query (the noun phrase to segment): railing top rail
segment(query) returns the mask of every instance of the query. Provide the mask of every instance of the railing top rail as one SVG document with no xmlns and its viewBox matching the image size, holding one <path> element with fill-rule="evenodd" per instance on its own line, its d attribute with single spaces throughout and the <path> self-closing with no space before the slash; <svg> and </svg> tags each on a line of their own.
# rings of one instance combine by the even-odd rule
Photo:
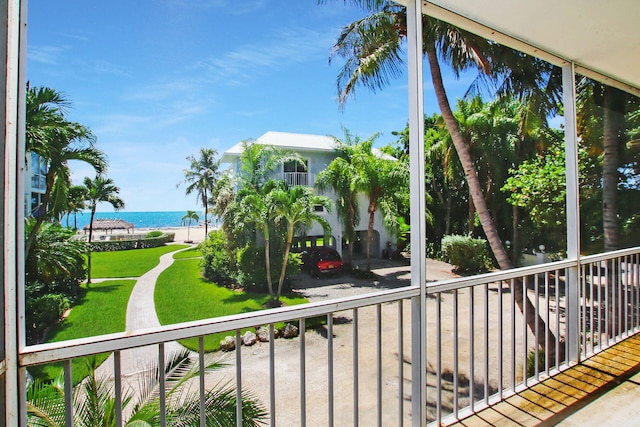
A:
<svg viewBox="0 0 640 427">
<path fill-rule="evenodd" d="M 326 315 L 330 313 L 412 298 L 421 295 L 418 287 L 411 286 L 402 288 L 300 305 L 259 311 L 158 327 L 140 330 L 30 346 L 21 351 L 20 365 L 24 367 L 53 362 L 100 353 L 139 347 L 216 333 L 281 322 Z"/>
<path fill-rule="evenodd" d="M 632 247 L 634 248 L 629 248 L 603 253 L 585 256 L 580 258 L 580 264 L 582 265 L 595 262 L 608 260 L 609 259 L 624 256 L 632 255 L 640 253 L 640 247 Z"/>
<path fill-rule="evenodd" d="M 458 278 L 432 283 L 427 283 L 427 294 L 433 294 L 486 284 L 496 282 L 509 280 L 521 277 L 559 270 L 569 267 L 577 265 L 575 260 L 563 260 L 555 262 L 506 270 L 498 271 L 462 278 Z"/>
</svg>

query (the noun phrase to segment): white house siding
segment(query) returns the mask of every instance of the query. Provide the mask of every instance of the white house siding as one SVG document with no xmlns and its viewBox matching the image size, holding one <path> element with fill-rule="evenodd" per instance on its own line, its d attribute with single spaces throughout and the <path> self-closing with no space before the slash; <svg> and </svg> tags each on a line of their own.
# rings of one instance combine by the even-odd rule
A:
<svg viewBox="0 0 640 427">
<path fill-rule="evenodd" d="M 332 138 L 314 135 L 283 133 L 269 131 L 254 142 L 267 144 L 297 152 L 307 161 L 307 172 L 309 176 L 309 185 L 314 186 L 317 175 L 323 170 L 336 158 L 335 145 Z M 331 212 L 320 213 L 326 217 L 331 227 L 332 244 L 342 256 L 343 238 L 343 230 L 335 209 L 335 193 L 330 190 L 322 192 L 316 190 L 318 194 L 326 195 L 334 203 Z M 381 214 L 377 210 L 374 220 L 374 239 L 371 252 L 372 257 L 380 257 L 384 248 L 391 238 L 383 223 Z M 360 221 L 355 229 L 360 237 L 360 253 L 366 254 L 366 235 L 369 221 L 368 206 L 368 199 L 363 195 L 359 195 Z M 242 151 L 240 142 L 225 152 L 222 157 L 222 162 L 231 164 L 230 168 L 235 174 L 239 169 L 239 156 Z M 323 235 L 322 226 L 315 224 L 305 232 L 312 244 L 315 243 L 315 239 Z M 277 175 L 284 177 L 284 167 Z"/>
</svg>

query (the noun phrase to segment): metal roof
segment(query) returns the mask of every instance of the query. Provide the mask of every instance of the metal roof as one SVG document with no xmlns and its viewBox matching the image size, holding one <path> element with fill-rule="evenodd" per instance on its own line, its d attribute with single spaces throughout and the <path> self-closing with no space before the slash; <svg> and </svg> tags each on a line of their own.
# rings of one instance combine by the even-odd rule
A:
<svg viewBox="0 0 640 427">
<path fill-rule="evenodd" d="M 640 96 L 640 1 L 636 0 L 483 0 L 435 0 L 427 2 L 423 1 L 423 13 L 445 21 L 500 43 L 539 57 L 557 65 L 563 65 L 573 62 L 576 68 L 576 72 L 631 92 Z M 397 2 L 407 4 L 407 0 Z"/>
</svg>

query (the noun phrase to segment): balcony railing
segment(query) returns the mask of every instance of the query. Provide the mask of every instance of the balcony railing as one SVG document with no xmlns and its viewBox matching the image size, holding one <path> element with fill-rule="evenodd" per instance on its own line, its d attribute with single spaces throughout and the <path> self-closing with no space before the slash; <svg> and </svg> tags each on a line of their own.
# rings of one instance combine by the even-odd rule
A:
<svg viewBox="0 0 640 427">
<path fill-rule="evenodd" d="M 413 395 L 417 389 L 427 397 L 426 420 L 435 425 L 448 423 L 482 409 L 538 382 L 638 331 L 640 324 L 640 248 L 582 258 L 578 261 L 565 261 L 427 284 L 426 317 L 421 316 L 420 288 L 414 286 L 340 299 L 179 324 L 152 329 L 28 347 L 20 355 L 21 370 L 43 363 L 63 361 L 66 378 L 71 378 L 71 362 L 74 358 L 104 352 L 113 352 L 108 369 L 116 384 L 115 408 L 121 408 L 122 364 L 140 346 L 154 346 L 151 354 L 165 355 L 171 341 L 198 336 L 200 344 L 199 359 L 204 360 L 204 336 L 224 331 L 235 337 L 237 351 L 229 355 L 227 370 L 206 374 L 217 377 L 198 382 L 202 405 L 207 384 L 228 380 L 234 382 L 239 398 L 244 388 L 254 391 L 267 406 L 272 425 L 304 425 L 308 422 L 319 425 L 420 425 L 420 420 L 412 418 L 411 402 L 421 397 Z M 271 337 L 260 357 L 255 357 L 253 348 L 241 347 L 240 331 L 257 325 L 268 325 Z M 279 322 L 299 322 L 301 335 L 295 340 L 274 340 L 274 324 Z M 416 347 L 422 345 L 416 330 L 427 328 L 427 366 L 418 366 L 412 359 Z M 326 321 L 319 334 L 305 332 L 306 322 L 319 317 Z M 414 387 L 422 371 L 427 371 L 427 387 Z M 72 396 L 71 380 L 65 383 L 66 396 Z M 327 340 L 321 345 L 307 345 L 307 340 Z M 238 404 L 236 411 L 240 415 L 243 407 Z M 68 417 L 72 413 L 68 397 Z"/>
<path fill-rule="evenodd" d="M 285 172 L 280 174 L 278 178 L 286 182 L 290 186 L 313 186 L 315 179 L 315 175 L 307 172 Z"/>
<path fill-rule="evenodd" d="M 33 175 L 31 178 L 31 185 L 32 189 L 38 190 L 42 190 L 42 191 L 46 190 L 46 177 L 42 175 Z"/>
</svg>

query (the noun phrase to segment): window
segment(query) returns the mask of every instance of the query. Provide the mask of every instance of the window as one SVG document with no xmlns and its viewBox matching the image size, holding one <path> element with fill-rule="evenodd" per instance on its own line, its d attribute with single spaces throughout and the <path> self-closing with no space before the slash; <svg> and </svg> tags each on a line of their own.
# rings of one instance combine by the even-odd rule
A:
<svg viewBox="0 0 640 427">
<path fill-rule="evenodd" d="M 295 172 L 302 173 L 307 172 L 308 161 L 304 159 L 304 163 L 302 164 L 295 161 L 289 161 L 284 163 L 284 173 L 297 173 Z"/>
</svg>

